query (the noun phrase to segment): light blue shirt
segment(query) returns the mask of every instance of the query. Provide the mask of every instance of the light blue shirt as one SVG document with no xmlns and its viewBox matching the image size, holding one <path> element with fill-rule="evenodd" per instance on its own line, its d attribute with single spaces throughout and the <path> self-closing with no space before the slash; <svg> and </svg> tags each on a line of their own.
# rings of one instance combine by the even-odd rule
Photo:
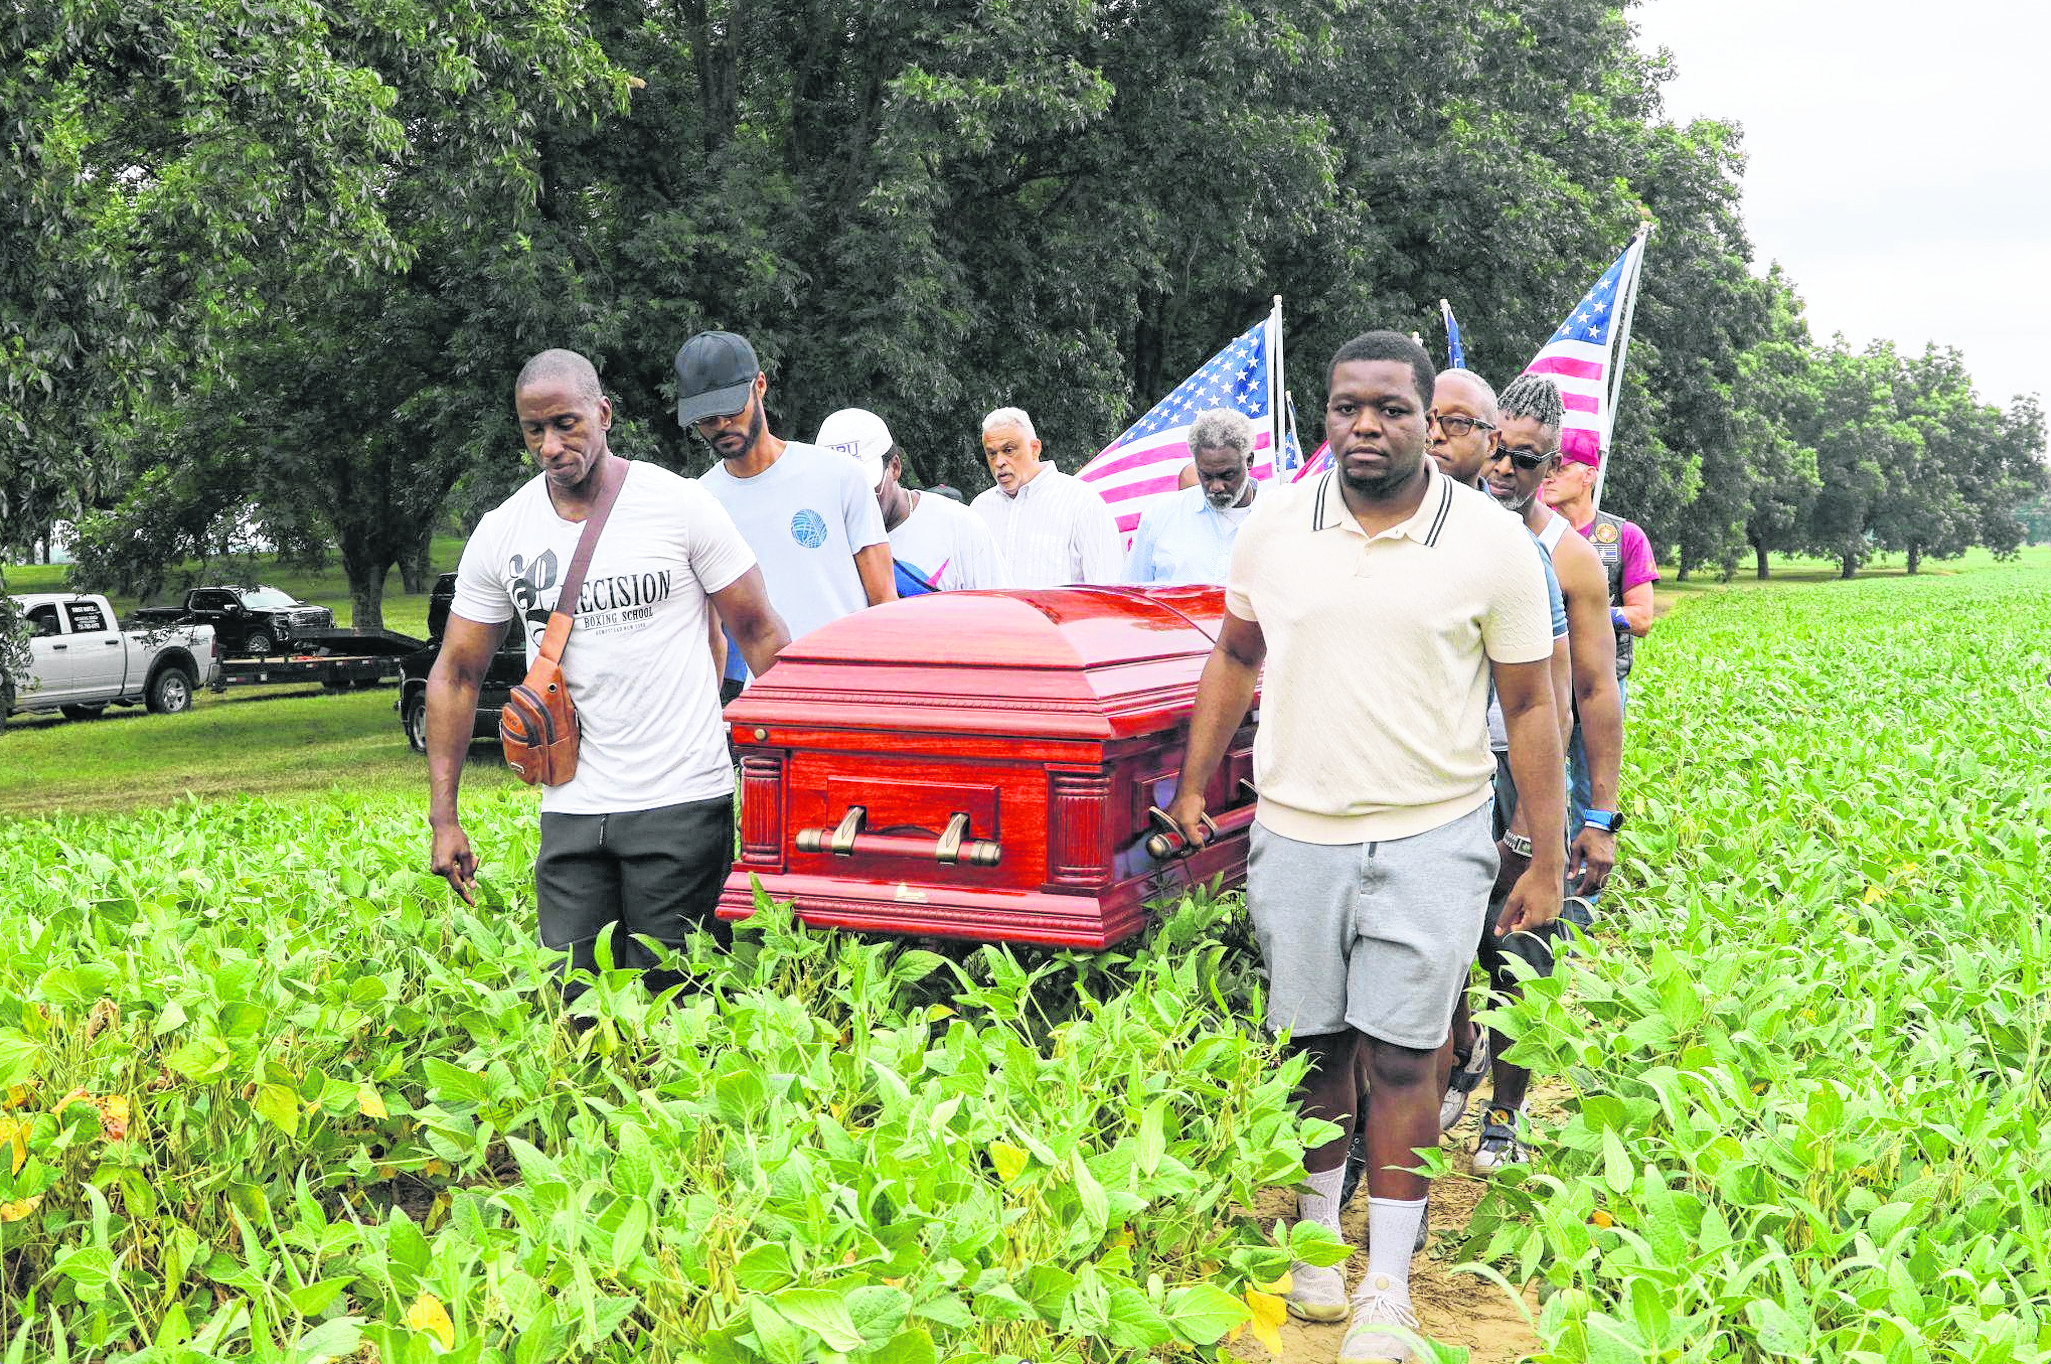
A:
<svg viewBox="0 0 2051 1364">
<path fill-rule="evenodd" d="M 856 460 L 811 444 L 791 441 L 771 468 L 749 479 L 735 478 L 719 461 L 698 481 L 727 511 L 759 562 L 769 599 L 795 638 L 869 605 L 853 556 L 861 549 L 887 541 L 877 500 Z M 746 663 L 730 640 L 726 677 L 746 677 Z"/>
<path fill-rule="evenodd" d="M 1245 517 L 1240 515 L 1237 522 L 1211 507 L 1199 484 L 1158 499 L 1143 513 L 1126 566 L 1125 581 L 1132 584 L 1225 584 L 1233 544 Z"/>
</svg>

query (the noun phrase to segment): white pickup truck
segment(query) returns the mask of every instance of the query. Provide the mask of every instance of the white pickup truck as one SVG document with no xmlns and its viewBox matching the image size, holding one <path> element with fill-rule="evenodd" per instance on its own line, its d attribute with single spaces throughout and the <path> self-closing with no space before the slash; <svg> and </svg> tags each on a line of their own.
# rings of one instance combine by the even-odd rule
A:
<svg viewBox="0 0 2051 1364">
<path fill-rule="evenodd" d="M 122 632 L 105 596 L 70 593 L 46 593 L 15 596 L 30 631 L 31 675 L 21 687 L 0 676 L 0 723 L 12 712 L 59 710 L 72 719 L 98 715 L 107 705 L 145 705 L 155 713 L 175 713 L 190 709 L 197 687 L 217 683 L 220 672 L 218 649 L 211 626 L 169 626 Z"/>
</svg>

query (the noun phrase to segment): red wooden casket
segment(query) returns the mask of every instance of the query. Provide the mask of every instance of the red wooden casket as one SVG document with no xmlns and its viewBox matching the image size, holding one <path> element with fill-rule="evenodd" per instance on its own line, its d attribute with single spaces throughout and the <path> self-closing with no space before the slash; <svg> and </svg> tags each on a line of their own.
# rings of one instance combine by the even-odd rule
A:
<svg viewBox="0 0 2051 1364">
<path fill-rule="evenodd" d="M 1197 682 L 1223 615 L 1222 590 L 1214 587 L 1082 588 L 932 594 L 872 608 L 793 641 L 775 667 L 725 710 L 742 768 L 741 850 L 720 901 L 720 917 L 736 920 L 754 912 L 753 880 L 810 924 L 973 940 L 1104 948 L 1141 928 L 1147 901 L 1220 876 L 1230 886 L 1243 881 L 1252 808 L 1252 718 L 1236 734 L 1207 801 L 1221 834 L 1190 858 L 1162 857 L 1161 826 L 1149 813 L 1172 798 Z"/>
</svg>

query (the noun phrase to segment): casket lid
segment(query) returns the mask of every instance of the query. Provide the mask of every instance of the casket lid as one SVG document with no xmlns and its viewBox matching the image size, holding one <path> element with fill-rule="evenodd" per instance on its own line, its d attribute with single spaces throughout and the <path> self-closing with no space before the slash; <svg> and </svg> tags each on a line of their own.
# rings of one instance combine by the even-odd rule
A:
<svg viewBox="0 0 2051 1364">
<path fill-rule="evenodd" d="M 1199 586 L 1162 588 L 1079 587 L 930 594 L 874 607 L 826 625 L 786 646 L 777 664 L 726 710 L 735 726 L 779 724 L 1009 734 L 1104 739 L 1166 727 L 1185 715 L 1223 617 L 1223 589 Z"/>
</svg>

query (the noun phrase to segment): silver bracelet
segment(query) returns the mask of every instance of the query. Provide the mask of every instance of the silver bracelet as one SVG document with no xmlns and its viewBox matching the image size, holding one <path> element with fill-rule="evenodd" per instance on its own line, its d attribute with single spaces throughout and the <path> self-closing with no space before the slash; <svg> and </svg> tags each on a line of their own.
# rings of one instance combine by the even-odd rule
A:
<svg viewBox="0 0 2051 1364">
<path fill-rule="evenodd" d="M 1533 856 L 1534 843 L 1529 837 L 1512 832 L 1506 831 L 1503 837 L 1504 844 L 1511 852 L 1528 860 Z"/>
</svg>

